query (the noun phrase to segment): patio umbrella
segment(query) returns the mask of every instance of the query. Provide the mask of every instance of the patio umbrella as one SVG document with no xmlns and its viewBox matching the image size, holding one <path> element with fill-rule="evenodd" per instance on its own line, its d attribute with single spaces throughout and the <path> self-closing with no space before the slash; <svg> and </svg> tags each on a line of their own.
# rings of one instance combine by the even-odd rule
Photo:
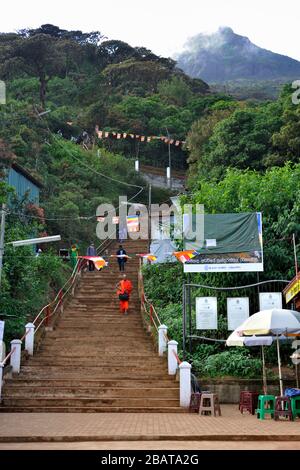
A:
<svg viewBox="0 0 300 470">
<path fill-rule="evenodd" d="M 283 395 L 283 387 L 279 341 L 280 335 L 286 335 L 290 333 L 297 333 L 300 329 L 300 313 L 295 311 L 286 309 L 271 309 L 258 312 L 248 318 L 241 326 L 237 328 L 237 332 L 244 336 L 261 335 L 270 335 L 275 337 L 277 345 L 278 368 L 279 372 L 280 394 Z"/>
<path fill-rule="evenodd" d="M 289 357 L 293 360 L 295 367 L 296 385 L 297 388 L 299 388 L 299 382 L 298 367 L 298 363 L 300 359 L 300 357 L 299 353 L 295 352 Z"/>
<path fill-rule="evenodd" d="M 274 341 L 275 337 L 271 336 L 242 336 L 240 330 L 243 326 L 243 323 L 238 329 L 234 330 L 228 338 L 226 342 L 226 346 L 246 346 L 250 347 L 255 346 L 261 346 L 262 357 L 263 369 L 263 386 L 264 394 L 267 395 L 267 378 L 266 371 L 264 350 L 264 346 L 270 346 Z M 281 335 L 279 338 L 280 341 L 287 340 L 285 336 Z"/>
</svg>

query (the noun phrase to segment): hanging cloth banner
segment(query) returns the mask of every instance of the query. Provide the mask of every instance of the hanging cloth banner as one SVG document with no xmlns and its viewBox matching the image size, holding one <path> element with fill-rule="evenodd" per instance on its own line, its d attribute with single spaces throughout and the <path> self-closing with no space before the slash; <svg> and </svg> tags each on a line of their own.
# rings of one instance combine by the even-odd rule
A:
<svg viewBox="0 0 300 470">
<path fill-rule="evenodd" d="M 151 262 L 153 262 L 157 260 L 157 257 L 154 255 L 150 253 L 146 254 L 137 254 L 136 256 L 146 259 Z"/>
<path fill-rule="evenodd" d="M 5 322 L 4 321 L 0 321 L 0 342 L 4 341 L 3 340 L 4 330 Z"/>
<path fill-rule="evenodd" d="M 179 261 L 183 263 L 183 264 L 193 258 L 199 254 L 197 251 L 191 250 L 187 250 L 185 251 L 177 252 L 173 252 L 173 254 L 177 259 Z"/>
<path fill-rule="evenodd" d="M 138 216 L 127 216 L 127 226 L 128 232 L 138 232 L 139 230 L 139 220 Z"/>
<path fill-rule="evenodd" d="M 80 256 L 77 258 L 88 260 L 86 261 L 91 261 L 93 262 L 95 267 L 97 270 L 101 270 L 104 267 L 108 265 L 108 264 L 102 257 L 84 256 Z"/>
</svg>

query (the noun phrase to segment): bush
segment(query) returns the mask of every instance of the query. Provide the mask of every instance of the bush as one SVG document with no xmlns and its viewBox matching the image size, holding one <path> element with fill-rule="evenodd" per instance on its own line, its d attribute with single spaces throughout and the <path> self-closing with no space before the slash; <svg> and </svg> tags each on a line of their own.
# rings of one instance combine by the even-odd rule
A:
<svg viewBox="0 0 300 470">
<path fill-rule="evenodd" d="M 207 357 L 205 361 L 194 361 L 193 365 L 198 374 L 203 376 L 216 377 L 233 376 L 245 378 L 257 378 L 262 376 L 262 361 L 259 359 L 251 357 L 246 348 L 237 348 Z"/>
</svg>

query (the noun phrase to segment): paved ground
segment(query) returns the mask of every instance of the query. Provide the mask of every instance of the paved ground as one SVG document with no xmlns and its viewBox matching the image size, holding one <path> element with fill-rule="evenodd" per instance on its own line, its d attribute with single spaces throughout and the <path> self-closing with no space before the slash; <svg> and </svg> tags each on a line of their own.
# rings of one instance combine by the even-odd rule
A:
<svg viewBox="0 0 300 470">
<path fill-rule="evenodd" d="M 0 443 L 0 450 L 55 450 L 97 450 L 101 451 L 112 450 L 300 450 L 300 442 L 295 442 L 281 441 L 282 442 L 255 441 L 247 442 L 243 441 L 190 441 L 134 441 L 130 442 L 122 441 L 117 442 L 111 441 L 106 442 L 85 442 L 63 443 L 51 443 L 47 442 L 39 443 Z"/>
<path fill-rule="evenodd" d="M 121 442 L 150 441 L 265 441 L 300 441 L 300 422 L 278 421 L 268 419 L 261 421 L 247 413 L 241 415 L 236 406 L 228 405 L 222 405 L 222 417 L 201 416 L 194 414 L 162 414 L 92 413 L 0 413 L 0 442 L 82 442 L 117 441 Z"/>
</svg>

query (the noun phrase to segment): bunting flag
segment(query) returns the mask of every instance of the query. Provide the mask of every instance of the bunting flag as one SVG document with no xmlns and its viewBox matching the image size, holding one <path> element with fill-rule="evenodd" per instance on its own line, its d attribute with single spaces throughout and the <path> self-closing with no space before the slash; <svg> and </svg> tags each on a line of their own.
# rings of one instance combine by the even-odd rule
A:
<svg viewBox="0 0 300 470">
<path fill-rule="evenodd" d="M 127 226 L 128 232 L 138 232 L 139 230 L 139 220 L 138 216 L 134 215 L 135 216 L 127 216 Z"/>
<path fill-rule="evenodd" d="M 156 259 L 158 258 L 154 255 L 150 253 L 146 254 L 137 254 L 136 256 L 149 260 L 151 262 L 158 260 Z"/>
<path fill-rule="evenodd" d="M 118 140 L 122 139 L 126 139 L 129 137 L 134 140 L 138 140 L 141 142 L 145 142 L 149 143 L 153 140 L 159 140 L 169 145 L 175 145 L 177 148 L 181 145 L 185 145 L 186 141 L 177 140 L 164 136 L 146 136 L 137 134 L 120 132 L 112 132 L 100 130 L 98 124 L 95 127 L 95 132 L 98 138 L 100 139 L 112 137 L 117 138 Z M 66 123 L 71 125 L 73 123 L 69 122 L 71 123 Z"/>
<path fill-rule="evenodd" d="M 183 263 L 183 264 L 193 258 L 199 254 L 197 251 L 191 250 L 187 250 L 185 251 L 177 252 L 173 252 L 173 254 L 177 259 L 179 261 Z"/>
<path fill-rule="evenodd" d="M 109 264 L 101 257 L 85 256 L 79 256 L 78 258 L 87 260 L 93 262 L 95 267 L 98 270 L 100 270 Z"/>
</svg>

